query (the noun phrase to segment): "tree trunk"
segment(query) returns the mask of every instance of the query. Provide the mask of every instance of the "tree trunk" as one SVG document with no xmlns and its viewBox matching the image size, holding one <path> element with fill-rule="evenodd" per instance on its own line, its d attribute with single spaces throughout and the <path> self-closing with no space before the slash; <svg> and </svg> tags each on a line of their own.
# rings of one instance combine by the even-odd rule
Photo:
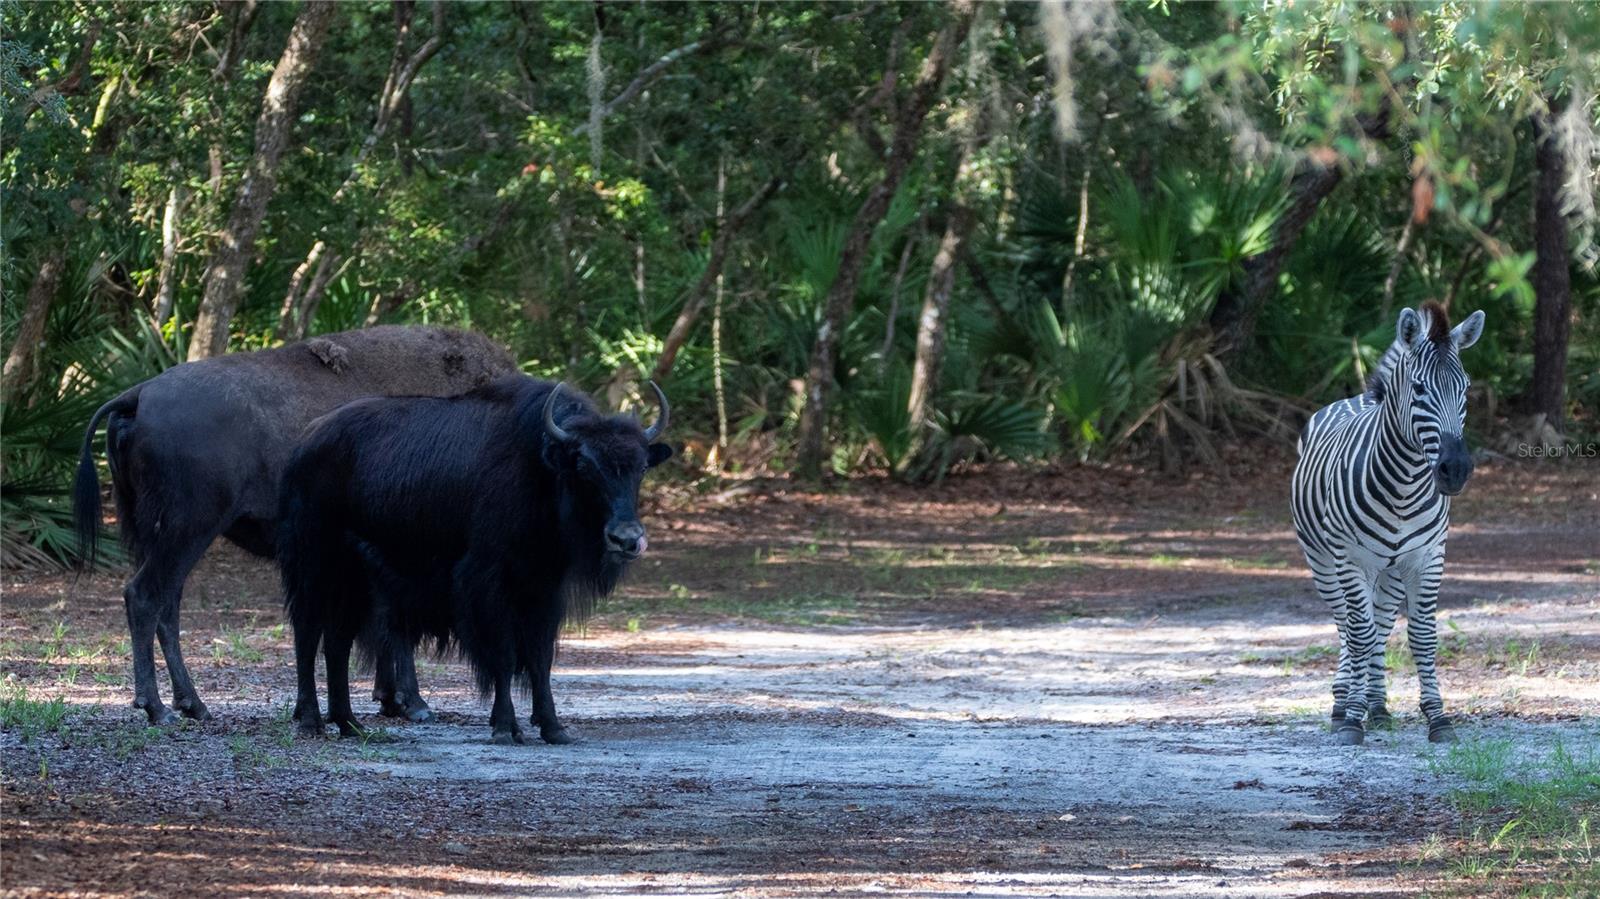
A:
<svg viewBox="0 0 1600 899">
<path fill-rule="evenodd" d="M 1219 295 L 1209 317 L 1215 340 L 1214 351 L 1221 358 L 1230 357 L 1244 347 L 1252 337 L 1257 317 L 1276 290 L 1279 274 L 1301 235 L 1323 200 L 1339 185 L 1343 175 L 1337 150 L 1325 149 L 1313 152 L 1306 163 L 1307 167 L 1296 175 L 1290 188 L 1290 203 L 1276 224 L 1271 246 L 1263 253 L 1244 260 L 1242 283 L 1229 287 Z M 1381 142 L 1391 136 L 1393 95 L 1385 92 L 1376 111 L 1355 116 L 1362 137 Z M 1402 7 L 1401 15 L 1409 34 L 1409 13 Z"/>
<path fill-rule="evenodd" d="M 415 10 L 415 0 L 395 0 L 393 7 L 395 35 L 388 75 L 378 98 L 373 126 L 364 139 L 343 181 L 333 194 L 332 201 L 336 209 L 360 176 L 361 169 L 393 122 L 399 119 L 404 124 L 408 108 L 409 88 L 423 65 L 442 48 L 445 36 L 442 0 L 436 0 L 433 6 L 433 34 L 413 53 L 407 53 Z M 323 235 L 314 242 L 305 260 L 296 267 L 280 309 L 278 335 L 281 339 L 296 329 L 289 317 L 294 310 L 314 310 L 321 296 L 300 295 L 302 285 L 318 285 L 314 275 L 309 283 L 305 279 L 327 249 L 328 229 L 324 226 Z M 299 335 L 304 335 L 310 316 L 307 312 L 298 326 Z M 353 246 L 348 254 L 353 258 L 359 254 Z M 326 270 L 318 266 L 317 273 Z"/>
<path fill-rule="evenodd" d="M 837 358 L 839 337 L 854 301 L 858 282 L 867 261 L 872 236 L 885 214 L 917 151 L 924 121 L 936 98 L 956 52 L 969 32 L 975 10 L 968 0 L 958 0 L 953 6 L 951 20 L 940 32 L 905 103 L 899 108 L 881 182 L 872 187 L 855 217 L 843 247 L 836 277 L 825 300 L 823 320 L 816 335 L 807 374 L 804 401 L 798 436 L 796 474 L 805 479 L 819 476 L 825 458 L 828 404 Z"/>
<path fill-rule="evenodd" d="M 51 305 L 56 294 L 65 264 L 65 247 L 58 245 L 43 261 L 26 295 L 26 304 L 17 332 L 15 340 L 0 372 L 0 401 L 8 404 L 28 388 L 36 376 L 38 351 L 44 342 L 46 326 Z"/>
<path fill-rule="evenodd" d="M 364 327 L 371 327 L 380 323 L 383 318 L 395 312 L 419 294 L 417 286 L 411 282 L 407 281 L 394 291 L 375 295 L 363 324 Z"/>
<path fill-rule="evenodd" d="M 170 190 L 162 221 L 162 253 L 158 277 L 158 286 L 154 308 L 154 316 L 157 326 L 164 325 L 172 315 L 175 300 L 177 248 L 180 237 L 178 224 L 188 195 L 188 189 L 182 184 L 175 184 Z"/>
<path fill-rule="evenodd" d="M 1548 426 L 1559 432 L 1564 428 L 1566 367 L 1571 317 L 1570 254 L 1567 223 L 1562 213 L 1560 193 L 1566 174 L 1566 162 L 1553 136 L 1554 117 L 1537 116 L 1535 120 L 1537 181 L 1535 200 L 1535 261 L 1530 277 L 1536 294 L 1533 379 L 1527 398 L 1527 407 L 1531 413 L 1543 415 Z"/>
<path fill-rule="evenodd" d="M 287 292 L 280 308 L 280 315 L 276 330 L 277 337 L 281 340 L 287 340 L 294 327 L 295 317 L 300 308 L 301 286 L 312 273 L 314 266 L 318 266 L 324 255 L 326 248 L 325 242 L 317 239 L 312 245 L 305 260 L 297 266 L 291 275 Z"/>
<path fill-rule="evenodd" d="M 1232 356 L 1252 338 L 1257 317 L 1276 289 L 1279 274 L 1298 240 L 1321 203 L 1343 179 L 1337 164 L 1314 164 L 1312 168 L 1298 175 L 1291 186 L 1291 202 L 1276 224 L 1272 245 L 1263 253 L 1246 259 L 1243 264 L 1244 273 L 1240 283 L 1231 286 L 1219 294 L 1210 316 L 1210 323 L 1216 340 L 1215 351 L 1219 357 Z"/>
<path fill-rule="evenodd" d="M 652 371 L 652 378 L 660 382 L 668 376 L 677 356 L 695 324 L 708 296 L 718 282 L 732 241 L 748 218 L 782 186 L 783 182 L 780 177 L 773 177 L 728 218 L 719 231 L 712 245 L 706 268 L 688 294 L 683 307 L 664 341 L 663 349 Z"/>
<path fill-rule="evenodd" d="M 230 81 L 235 68 L 242 57 L 247 36 L 256 19 L 260 9 L 259 0 L 224 0 L 222 5 L 230 20 L 229 38 L 219 56 L 213 72 L 213 79 L 220 84 Z"/>
<path fill-rule="evenodd" d="M 315 253 L 315 270 L 303 295 L 298 290 L 298 284 L 292 289 L 284 307 L 280 311 L 280 318 L 277 329 L 279 339 L 287 341 L 304 339 L 328 284 L 335 275 L 341 260 L 340 254 L 319 249 Z M 299 282 L 303 277 L 303 271 L 297 270 L 291 281 Z"/>
<path fill-rule="evenodd" d="M 212 259 L 188 356 L 191 361 L 218 355 L 226 351 L 230 324 L 242 296 L 257 234 L 276 184 L 280 160 L 289 138 L 300 93 L 314 64 L 336 9 L 332 0 L 305 0 L 267 87 L 255 131 L 255 149 Z"/>
<path fill-rule="evenodd" d="M 904 473 L 918 456 L 927 436 L 929 412 L 932 396 L 937 387 L 943 360 L 948 309 L 963 248 L 977 221 L 975 213 L 964 205 L 957 205 L 951 212 L 936 255 L 931 266 L 918 326 L 916 347 L 908 405 L 909 419 L 908 427 L 912 435 L 912 444 L 902 461 L 900 474 Z"/>
</svg>

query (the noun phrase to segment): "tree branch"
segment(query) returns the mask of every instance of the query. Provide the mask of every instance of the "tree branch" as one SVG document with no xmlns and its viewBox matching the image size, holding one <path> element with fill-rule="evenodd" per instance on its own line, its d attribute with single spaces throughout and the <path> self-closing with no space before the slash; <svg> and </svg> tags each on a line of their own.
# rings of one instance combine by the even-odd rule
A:
<svg viewBox="0 0 1600 899">
<path fill-rule="evenodd" d="M 676 357 L 694 325 L 705 303 L 707 293 L 721 271 L 733 239 L 750 216 L 781 188 L 784 179 L 775 175 L 729 216 L 713 242 L 706 267 L 701 276 L 689 291 L 683 307 L 669 332 L 652 373 L 653 380 L 662 380 L 669 374 Z"/>
<path fill-rule="evenodd" d="M 708 37 L 696 40 L 670 51 L 645 68 L 618 94 L 601 107 L 599 118 L 602 122 L 623 107 L 631 103 L 655 82 L 661 78 L 670 67 L 687 57 L 719 49 L 728 43 L 725 31 L 715 31 Z M 591 124 L 587 122 L 572 130 L 572 136 L 583 136 L 589 132 Z"/>
<path fill-rule="evenodd" d="M 93 50 L 97 43 L 105 25 L 103 20 L 96 19 L 90 23 L 89 29 L 82 41 L 77 55 L 64 76 L 53 84 L 44 85 L 34 90 L 25 103 L 18 119 L 19 132 L 29 118 L 53 96 L 66 97 L 79 93 L 82 89 Z"/>
</svg>

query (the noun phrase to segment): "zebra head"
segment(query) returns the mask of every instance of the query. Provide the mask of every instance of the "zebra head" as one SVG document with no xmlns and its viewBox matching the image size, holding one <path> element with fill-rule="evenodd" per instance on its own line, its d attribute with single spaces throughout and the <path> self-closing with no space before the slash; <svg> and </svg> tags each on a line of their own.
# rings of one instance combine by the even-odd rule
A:
<svg viewBox="0 0 1600 899">
<path fill-rule="evenodd" d="M 1469 382 L 1458 353 L 1476 342 L 1483 331 L 1484 313 L 1480 310 L 1451 330 L 1446 309 L 1431 301 L 1417 310 L 1403 308 L 1398 319 L 1396 341 L 1387 354 L 1390 366 L 1382 394 L 1401 413 L 1400 422 L 1413 446 L 1420 448 L 1442 495 L 1460 494 L 1472 472 L 1473 463 L 1463 437 Z"/>
</svg>

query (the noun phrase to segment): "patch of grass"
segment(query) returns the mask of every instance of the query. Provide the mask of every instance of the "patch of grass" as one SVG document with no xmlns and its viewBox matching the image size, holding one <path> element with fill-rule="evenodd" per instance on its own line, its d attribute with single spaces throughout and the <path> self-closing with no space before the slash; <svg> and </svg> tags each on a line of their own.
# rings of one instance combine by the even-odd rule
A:
<svg viewBox="0 0 1600 899">
<path fill-rule="evenodd" d="M 1297 666 L 1315 663 L 1336 661 L 1338 656 L 1338 647 L 1325 644 L 1314 644 L 1283 655 L 1268 655 L 1254 651 L 1248 651 L 1240 655 L 1239 660 L 1241 664 L 1267 663 L 1279 668 L 1281 673 L 1286 676 L 1293 674 Z"/>
<path fill-rule="evenodd" d="M 1600 849 L 1594 832 L 1600 819 L 1600 741 L 1588 741 L 1576 749 L 1559 741 L 1541 758 L 1528 760 L 1510 740 L 1475 740 L 1458 743 L 1429 761 L 1432 772 L 1461 781 L 1448 797 L 1463 817 L 1462 834 L 1452 844 L 1442 838 L 1430 839 L 1431 855 L 1456 882 L 1448 890 L 1466 895 L 1585 896 L 1600 895 Z"/>
<path fill-rule="evenodd" d="M 213 659 L 219 663 L 229 659 L 244 664 L 257 664 L 264 660 L 264 654 L 249 643 L 249 635 L 242 631 L 224 628 L 220 636 L 213 640 L 212 649 Z"/>
<path fill-rule="evenodd" d="M 264 768 L 276 768 L 286 763 L 286 757 L 271 752 L 250 734 L 233 734 L 227 739 L 228 747 L 237 768 L 246 773 L 254 773 Z"/>
<path fill-rule="evenodd" d="M 1536 639 L 1526 641 L 1513 637 L 1506 640 L 1501 649 L 1499 661 L 1510 671 L 1514 672 L 1519 676 L 1526 676 L 1530 668 L 1536 664 L 1540 656 L 1540 642 Z"/>
<path fill-rule="evenodd" d="M 1403 635 L 1394 635 L 1385 648 L 1385 665 L 1388 670 L 1409 673 L 1414 673 L 1414 661 L 1411 655 L 1408 642 Z"/>
<path fill-rule="evenodd" d="M 97 727 L 88 736 L 89 742 L 107 752 L 120 761 L 126 760 L 175 733 L 156 726 L 127 724 L 111 728 Z M 75 736 L 82 736 L 81 732 L 75 731 Z"/>
<path fill-rule="evenodd" d="M 1256 570 L 1279 570 L 1289 568 L 1289 563 L 1283 559 L 1270 555 L 1261 555 L 1261 556 L 1241 558 L 1228 558 L 1223 560 L 1228 567 L 1237 569 Z"/>
<path fill-rule="evenodd" d="M 756 565 L 742 566 L 731 586 L 706 587 L 670 582 L 663 591 L 627 591 L 606 599 L 598 610 L 616 626 L 633 630 L 651 619 L 674 615 L 755 620 L 788 626 L 855 624 L 898 605 L 947 601 L 959 604 L 977 596 L 987 600 L 998 594 L 1018 593 L 1038 583 L 1061 577 L 1061 572 L 1082 566 L 1074 559 L 1046 554 L 1031 555 L 1010 545 L 977 549 L 936 545 L 927 549 L 859 548 L 840 557 L 828 546 L 817 559 L 804 547 L 772 550 L 759 554 Z"/>
<path fill-rule="evenodd" d="M 30 742 L 42 734 L 59 732 L 68 718 L 68 708 L 64 698 L 59 696 L 49 700 L 35 700 L 28 698 L 26 687 L 14 682 L 0 696 L 0 728 L 17 731 L 23 743 Z"/>
<path fill-rule="evenodd" d="M 66 637 L 69 629 L 65 621 L 58 621 L 54 626 L 50 635 L 44 643 L 42 655 L 47 660 L 54 660 L 62 657 L 64 649 L 67 645 Z"/>
<path fill-rule="evenodd" d="M 1467 649 L 1468 643 L 1464 630 L 1452 619 L 1447 619 L 1442 622 L 1449 633 L 1441 633 L 1436 654 L 1436 664 L 1442 665 L 1460 657 Z"/>
<path fill-rule="evenodd" d="M 265 736 L 276 746 L 280 749 L 287 750 L 294 744 L 295 736 L 295 724 L 293 720 L 293 706 L 289 704 L 284 704 L 277 709 L 267 728 Z"/>
<path fill-rule="evenodd" d="M 1158 553 L 1149 557 L 1150 563 L 1159 567 L 1163 567 L 1167 568 L 1180 566 L 1189 560 L 1184 557 L 1174 556 L 1162 553 Z"/>
</svg>

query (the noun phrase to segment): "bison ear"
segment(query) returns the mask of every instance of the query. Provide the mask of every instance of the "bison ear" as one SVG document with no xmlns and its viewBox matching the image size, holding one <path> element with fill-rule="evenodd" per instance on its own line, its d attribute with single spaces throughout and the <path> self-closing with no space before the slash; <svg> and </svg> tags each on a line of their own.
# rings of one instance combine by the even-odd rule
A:
<svg viewBox="0 0 1600 899">
<path fill-rule="evenodd" d="M 566 443 L 556 440 L 546 440 L 543 445 L 541 454 L 542 460 L 546 468 L 553 472 L 559 472 L 569 467 L 571 462 L 571 451 Z"/>
<path fill-rule="evenodd" d="M 674 455 L 674 450 L 670 445 L 663 443 L 654 443 L 649 445 L 647 452 L 647 468 L 653 468 L 665 462 Z"/>
</svg>

